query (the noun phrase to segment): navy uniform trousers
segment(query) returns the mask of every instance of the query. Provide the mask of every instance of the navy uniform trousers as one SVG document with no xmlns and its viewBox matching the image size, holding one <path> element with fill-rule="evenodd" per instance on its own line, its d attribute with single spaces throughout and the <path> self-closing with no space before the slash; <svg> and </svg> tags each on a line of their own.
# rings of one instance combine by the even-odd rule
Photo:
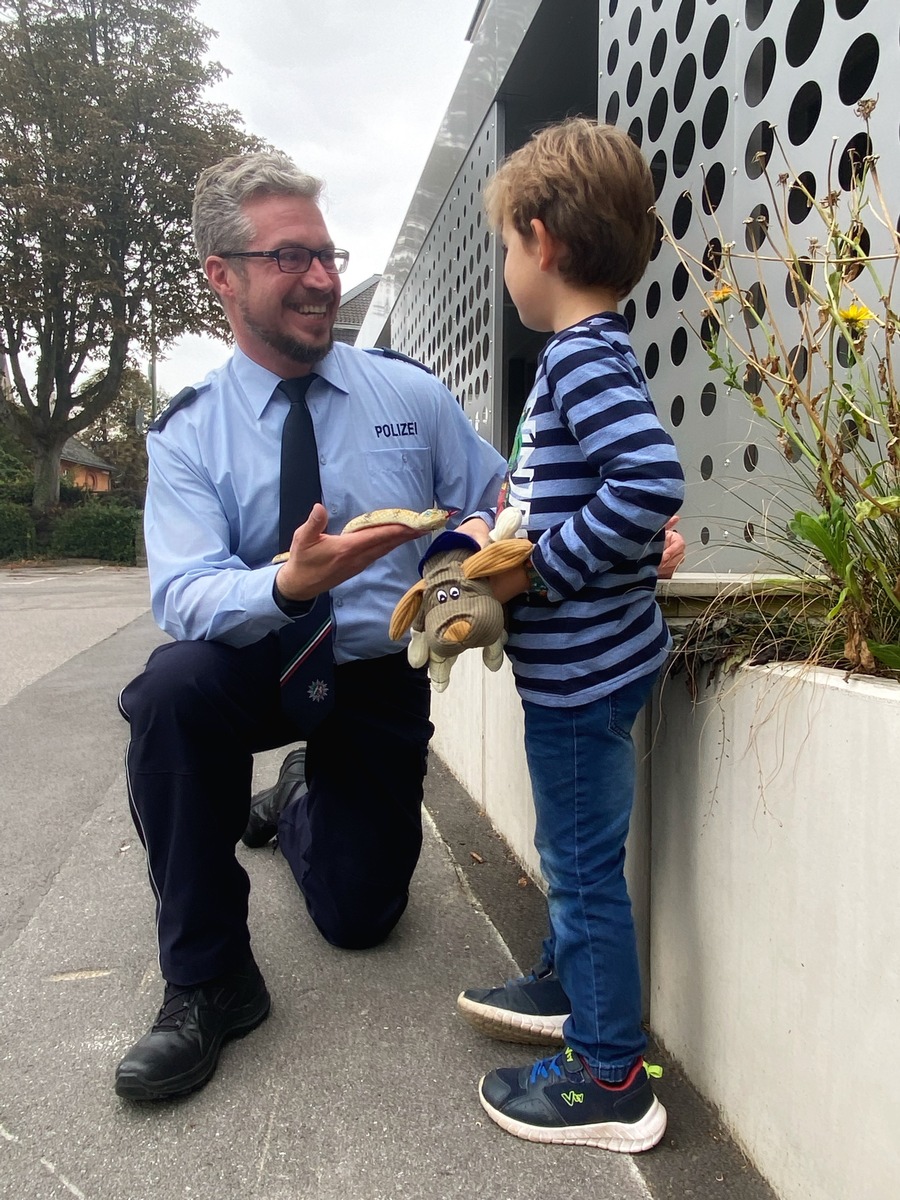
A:
<svg viewBox="0 0 900 1200">
<path fill-rule="evenodd" d="M 191 986 L 242 967 L 251 956 L 247 922 L 249 880 L 234 851 L 248 821 L 253 754 L 307 738 L 307 794 L 292 808 L 290 838 L 279 837 L 316 927 L 331 944 L 347 948 L 364 948 L 382 942 L 402 915 L 422 842 L 421 804 L 431 726 L 429 686 L 425 671 L 411 668 L 404 653 L 336 666 L 334 709 L 307 735 L 283 714 L 279 701 L 277 637 L 271 636 L 239 649 L 214 641 L 172 642 L 155 649 L 142 673 L 123 689 L 118 706 L 132 727 L 126 762 L 131 812 L 147 855 L 151 883 L 156 899 L 161 972 L 169 982 Z"/>
</svg>

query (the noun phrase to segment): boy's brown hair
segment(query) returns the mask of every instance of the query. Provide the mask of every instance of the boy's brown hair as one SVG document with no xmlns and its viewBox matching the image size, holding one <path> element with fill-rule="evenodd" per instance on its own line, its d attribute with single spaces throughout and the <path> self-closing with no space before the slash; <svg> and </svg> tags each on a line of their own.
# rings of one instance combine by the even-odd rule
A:
<svg viewBox="0 0 900 1200">
<path fill-rule="evenodd" d="M 569 250 L 558 266 L 562 277 L 574 285 L 610 287 L 621 299 L 633 289 L 645 272 L 656 238 L 656 216 L 650 211 L 656 200 L 653 180 L 644 156 L 625 131 L 584 118 L 573 118 L 538 131 L 526 144 L 507 158 L 485 188 L 484 204 L 490 224 L 498 229 L 506 221 L 525 239 L 533 238 L 530 222 L 537 217 Z"/>
</svg>

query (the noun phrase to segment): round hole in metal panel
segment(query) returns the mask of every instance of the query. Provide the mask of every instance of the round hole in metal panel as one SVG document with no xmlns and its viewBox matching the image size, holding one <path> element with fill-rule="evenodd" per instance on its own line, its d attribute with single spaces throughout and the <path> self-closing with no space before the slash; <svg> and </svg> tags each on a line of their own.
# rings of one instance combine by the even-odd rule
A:
<svg viewBox="0 0 900 1200">
<path fill-rule="evenodd" d="M 812 208 L 812 198 L 815 198 L 817 185 L 815 175 L 811 172 L 807 171 L 801 173 L 794 182 L 789 190 L 787 200 L 787 208 L 789 220 L 794 224 L 801 224 L 809 214 Z"/>
<path fill-rule="evenodd" d="M 705 175 L 703 189 L 703 208 L 708 215 L 712 215 L 717 209 L 723 197 L 726 184 L 726 175 L 724 165 L 720 162 L 714 162 Z"/>
<path fill-rule="evenodd" d="M 669 99 L 667 90 L 661 86 L 652 97 L 647 119 L 647 133 L 651 141 L 657 141 L 664 128 L 668 112 Z"/>
<path fill-rule="evenodd" d="M 729 98 L 727 90 L 720 86 L 715 89 L 708 99 L 702 119 L 702 137 L 704 148 L 711 149 L 719 143 L 726 126 L 729 113 Z"/>
<path fill-rule="evenodd" d="M 785 39 L 785 57 L 790 66 L 797 67 L 803 65 L 814 51 L 822 31 L 825 15 L 825 7 L 824 0 L 799 0 L 790 18 Z"/>
<path fill-rule="evenodd" d="M 691 197 L 687 192 L 683 192 L 676 201 L 672 216 L 672 231 L 674 236 L 680 239 L 685 235 L 690 225 L 693 213 L 693 203 Z"/>
<path fill-rule="evenodd" d="M 777 59 L 777 50 L 772 38 L 764 36 L 754 48 L 747 63 L 744 78 L 744 96 L 748 107 L 755 107 L 765 98 L 773 81 Z"/>
<path fill-rule="evenodd" d="M 649 58 L 649 69 L 651 74 L 654 78 L 658 76 L 665 62 L 668 45 L 668 37 L 666 29 L 660 29 L 655 36 L 651 48 Z"/>
<path fill-rule="evenodd" d="M 871 140 L 865 132 L 860 132 L 848 141 L 840 157 L 838 167 L 838 177 L 840 185 L 844 190 L 848 190 L 852 187 L 854 179 L 860 179 L 865 159 L 871 156 L 873 152 L 873 145 Z"/>
<path fill-rule="evenodd" d="M 695 14 L 695 0 L 681 0 L 675 23 L 675 35 L 678 42 L 683 43 L 690 34 L 693 25 Z"/>
<path fill-rule="evenodd" d="M 859 36 L 849 47 L 843 58 L 838 77 L 838 90 L 841 101 L 846 105 L 854 105 L 865 96 L 875 76 L 878 67 L 880 51 L 878 41 L 872 33 L 866 32 Z"/>
<path fill-rule="evenodd" d="M 762 121 L 751 131 L 745 151 L 745 169 L 747 176 L 751 179 L 756 179 L 761 176 L 774 148 L 774 133 L 768 121 Z"/>
<path fill-rule="evenodd" d="M 866 6 L 869 0 L 836 0 L 836 10 L 840 18 L 847 20 L 851 19 L 858 15 Z"/>
<path fill-rule="evenodd" d="M 745 9 L 745 21 L 749 30 L 756 30 L 760 26 L 767 16 L 772 4 L 772 0 L 746 0 Z"/>
<path fill-rule="evenodd" d="M 769 212 L 766 204 L 758 204 L 751 212 L 749 217 L 745 224 L 745 241 L 748 251 L 758 251 L 766 240 L 769 224 Z"/>
<path fill-rule="evenodd" d="M 728 16 L 722 12 L 713 22 L 708 32 L 704 46 L 702 62 L 704 75 L 707 79 L 711 79 L 717 74 L 724 62 L 728 49 L 730 38 L 730 22 Z"/>
<path fill-rule="evenodd" d="M 638 61 L 633 66 L 629 74 L 626 86 L 626 102 L 632 107 L 635 105 L 640 95 L 643 77 L 643 71 L 642 64 Z"/>
<path fill-rule="evenodd" d="M 679 65 L 676 74 L 673 87 L 672 102 L 676 111 L 682 112 L 686 109 L 692 98 L 696 82 L 697 72 L 696 60 L 693 54 L 688 53 Z"/>
<path fill-rule="evenodd" d="M 803 145 L 814 131 L 820 117 L 822 108 L 822 95 L 820 86 L 816 81 L 810 80 L 803 84 L 792 100 L 788 116 L 788 137 L 793 145 Z"/>
<path fill-rule="evenodd" d="M 673 272 L 672 283 L 672 291 L 673 299 L 680 301 L 686 293 L 690 280 L 689 274 L 686 267 L 683 263 L 679 263 Z"/>
<path fill-rule="evenodd" d="M 648 318 L 653 319 L 656 315 L 659 309 L 661 301 L 661 289 L 658 281 L 653 281 L 648 288 L 645 299 L 645 310 Z"/>
<path fill-rule="evenodd" d="M 675 176 L 681 179 L 691 166 L 696 146 L 696 131 L 693 121 L 688 120 L 683 123 L 676 136 L 673 151 L 672 169 Z"/>
</svg>

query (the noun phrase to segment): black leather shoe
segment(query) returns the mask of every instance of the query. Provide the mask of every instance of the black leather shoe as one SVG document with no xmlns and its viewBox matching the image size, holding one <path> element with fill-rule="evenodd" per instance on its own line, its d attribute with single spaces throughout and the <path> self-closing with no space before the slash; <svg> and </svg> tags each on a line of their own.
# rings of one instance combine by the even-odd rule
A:
<svg viewBox="0 0 900 1200">
<path fill-rule="evenodd" d="M 264 981 L 255 964 L 244 972 L 232 974 L 189 989 L 167 983 L 163 1004 L 150 1031 L 135 1044 L 117 1066 L 115 1088 L 117 1095 L 133 1100 L 158 1100 L 183 1096 L 205 1085 L 215 1072 L 221 1048 L 227 1040 L 244 1036 L 259 1025 L 270 1013 L 271 1000 Z"/>
<path fill-rule="evenodd" d="M 247 847 L 256 848 L 264 846 L 276 836 L 279 817 L 298 785 L 305 785 L 306 747 L 304 743 L 285 757 L 275 786 L 256 794 L 252 800 L 247 826 L 241 840 Z"/>
</svg>

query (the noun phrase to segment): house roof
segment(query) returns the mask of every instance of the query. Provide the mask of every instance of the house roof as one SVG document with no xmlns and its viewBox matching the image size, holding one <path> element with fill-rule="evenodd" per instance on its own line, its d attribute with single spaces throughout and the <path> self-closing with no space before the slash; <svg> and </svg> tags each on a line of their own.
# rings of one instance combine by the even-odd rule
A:
<svg viewBox="0 0 900 1200">
<path fill-rule="evenodd" d="M 374 275 L 344 294 L 333 330 L 335 340 L 353 345 L 379 283 L 381 275 Z"/>
<path fill-rule="evenodd" d="M 61 453 L 61 459 L 80 466 L 91 467 L 111 472 L 115 469 L 77 439 L 70 437 L 66 442 Z"/>
</svg>

